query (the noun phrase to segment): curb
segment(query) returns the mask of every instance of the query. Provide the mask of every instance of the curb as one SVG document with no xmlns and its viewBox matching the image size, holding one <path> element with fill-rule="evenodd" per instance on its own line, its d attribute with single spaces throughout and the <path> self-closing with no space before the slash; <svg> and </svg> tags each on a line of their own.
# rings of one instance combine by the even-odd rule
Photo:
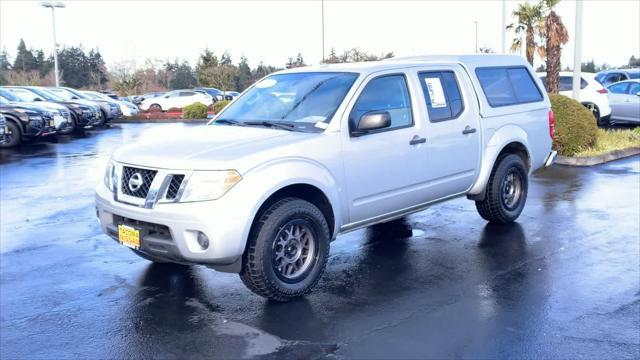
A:
<svg viewBox="0 0 640 360">
<path fill-rule="evenodd" d="M 633 147 L 621 150 L 616 150 L 605 153 L 600 155 L 587 157 L 570 157 L 558 155 L 555 163 L 560 165 L 577 166 L 592 166 L 606 163 L 612 161 L 640 154 L 640 147 Z"/>
</svg>

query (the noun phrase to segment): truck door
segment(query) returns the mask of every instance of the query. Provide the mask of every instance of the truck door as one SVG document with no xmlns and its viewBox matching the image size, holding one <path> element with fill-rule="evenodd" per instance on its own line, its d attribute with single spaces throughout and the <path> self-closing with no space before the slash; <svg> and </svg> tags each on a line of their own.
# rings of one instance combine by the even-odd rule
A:
<svg viewBox="0 0 640 360">
<path fill-rule="evenodd" d="M 420 100 L 415 82 L 410 80 L 406 73 L 396 70 L 392 72 L 377 73 L 369 76 L 356 94 L 354 103 L 347 114 L 348 120 L 342 122 L 344 171 L 350 223 L 356 223 L 404 209 L 426 201 L 424 194 L 426 148 L 425 127 L 415 112 L 415 103 Z M 355 135 L 350 132 L 350 127 L 364 114 L 372 111 L 389 113 L 391 120 L 391 126 L 364 134 Z"/>
<path fill-rule="evenodd" d="M 427 110 L 422 112 L 426 117 L 416 120 L 426 123 L 426 165 L 428 169 L 426 174 L 429 185 L 429 192 L 428 197 L 433 200 L 467 191 L 475 181 L 480 165 L 481 129 L 477 99 L 471 82 L 465 70 L 460 65 L 444 65 L 416 71 L 416 76 L 421 85 L 422 97 L 421 105 Z"/>
</svg>

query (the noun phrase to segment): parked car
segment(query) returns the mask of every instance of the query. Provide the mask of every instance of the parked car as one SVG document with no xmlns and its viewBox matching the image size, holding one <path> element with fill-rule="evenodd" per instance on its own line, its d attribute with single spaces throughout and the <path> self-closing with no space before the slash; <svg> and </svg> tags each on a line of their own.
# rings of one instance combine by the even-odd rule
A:
<svg viewBox="0 0 640 360">
<path fill-rule="evenodd" d="M 201 103 L 205 105 L 211 105 L 214 101 L 210 95 L 192 90 L 175 90 L 158 97 L 144 100 L 139 107 L 144 111 L 165 111 L 174 108 L 181 108 L 196 103 Z"/>
<path fill-rule="evenodd" d="M 42 107 L 58 114 L 54 119 L 56 132 L 59 134 L 69 134 L 74 130 L 70 112 L 65 106 L 55 103 L 42 101 L 36 102 L 28 102 L 19 97 L 15 94 L 7 89 L 0 87 L 0 96 L 9 102 L 30 105 Z"/>
<path fill-rule="evenodd" d="M 199 87 L 192 89 L 195 91 L 208 94 L 212 97 L 214 102 L 220 101 L 224 99 L 225 99 L 224 94 L 222 90 L 215 88 Z"/>
<path fill-rule="evenodd" d="M 151 93 L 146 93 L 142 95 L 133 97 L 133 101 L 132 102 L 136 105 L 140 106 L 140 105 L 144 100 L 153 98 L 161 96 L 165 94 L 167 92 L 149 92 Z"/>
<path fill-rule="evenodd" d="M 6 120 L 4 116 L 0 113 L 0 146 L 4 145 L 7 141 L 7 136 L 5 135 L 9 132 L 8 131 Z"/>
<path fill-rule="evenodd" d="M 121 112 L 123 116 L 132 116 L 136 115 L 140 112 L 137 106 L 127 101 L 115 100 L 105 94 L 93 91 L 82 91 L 83 94 L 88 97 L 95 100 L 100 100 L 110 102 L 119 106 Z"/>
<path fill-rule="evenodd" d="M 54 117 L 58 114 L 52 111 L 38 106 L 32 105 L 8 102 L 5 98 L 0 97 L 0 113 L 6 118 L 6 125 L 5 142 L 0 147 L 8 148 L 17 146 L 24 141 L 39 137 L 45 137 L 55 134 L 55 128 Z"/>
<path fill-rule="evenodd" d="M 240 95 L 240 93 L 235 91 L 227 91 L 225 94 L 225 98 L 230 101 L 235 99 L 236 98 Z"/>
<path fill-rule="evenodd" d="M 608 86 L 608 96 L 610 105 L 612 110 L 611 121 L 613 123 L 625 123 L 640 124 L 640 80 L 627 80 L 615 83 Z"/>
<path fill-rule="evenodd" d="M 93 104 L 89 104 L 80 100 L 75 100 L 67 101 L 50 92 L 47 88 L 31 86 L 18 87 L 12 86 L 4 87 L 21 98 L 26 101 L 43 101 L 57 103 L 66 106 L 70 111 L 73 124 L 72 126 L 73 130 L 88 129 L 96 125 L 101 121 L 99 105 Z"/>
<path fill-rule="evenodd" d="M 603 126 L 609 125 L 611 110 L 607 96 L 608 91 L 599 83 L 594 79 L 595 75 L 592 73 L 581 72 L 581 89 L 579 93 L 579 99 L 574 99 L 580 102 L 591 111 L 597 121 L 598 125 Z M 560 72 L 560 85 L 559 94 L 573 98 L 573 72 Z M 546 73 L 537 73 L 546 89 Z"/>
<path fill-rule="evenodd" d="M 97 214 L 104 232 L 150 261 L 204 264 L 215 269 L 239 273 L 246 286 L 259 295 L 283 302 L 311 291 L 326 267 L 330 243 L 338 234 L 395 219 L 424 209 L 432 204 L 464 195 L 475 202 L 480 215 L 491 222 L 508 223 L 517 219 L 526 203 L 529 173 L 553 163 L 556 154 L 551 148 L 555 127 L 548 97 L 526 60 L 518 56 L 472 56 L 420 57 L 410 59 L 299 68 L 274 73 L 257 83 L 217 115 L 208 126 L 186 129 L 169 137 L 151 138 L 119 148 L 109 160 L 104 179 L 96 189 Z M 277 94 L 294 94 L 295 101 L 283 102 Z"/>
<path fill-rule="evenodd" d="M 98 100 L 93 99 L 83 94 L 79 91 L 68 87 L 50 87 L 49 90 L 65 100 L 80 100 L 98 105 L 100 109 L 101 121 L 95 125 L 99 126 L 104 125 L 110 121 L 122 117 L 122 113 L 119 106 L 111 101 L 102 99 Z"/>
<path fill-rule="evenodd" d="M 636 79 L 640 79 L 640 68 L 633 68 L 631 69 L 617 69 L 605 70 L 597 73 L 595 77 L 596 81 L 597 81 L 605 87 L 614 83 L 626 80 Z"/>
</svg>

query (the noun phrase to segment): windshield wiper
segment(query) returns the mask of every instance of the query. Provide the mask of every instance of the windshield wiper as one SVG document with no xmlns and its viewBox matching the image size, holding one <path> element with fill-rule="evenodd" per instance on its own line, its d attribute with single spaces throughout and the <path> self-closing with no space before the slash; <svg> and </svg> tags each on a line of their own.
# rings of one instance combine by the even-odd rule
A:
<svg viewBox="0 0 640 360">
<path fill-rule="evenodd" d="M 216 123 L 221 124 L 236 125 L 240 126 L 244 126 L 246 125 L 242 122 L 236 120 L 228 119 L 218 119 L 213 122 L 215 125 Z"/>
<path fill-rule="evenodd" d="M 244 123 L 248 125 L 258 125 L 268 127 L 274 127 L 285 130 L 291 131 L 295 131 L 295 125 L 286 123 L 270 121 L 264 120 L 266 121 L 245 121 Z"/>
</svg>

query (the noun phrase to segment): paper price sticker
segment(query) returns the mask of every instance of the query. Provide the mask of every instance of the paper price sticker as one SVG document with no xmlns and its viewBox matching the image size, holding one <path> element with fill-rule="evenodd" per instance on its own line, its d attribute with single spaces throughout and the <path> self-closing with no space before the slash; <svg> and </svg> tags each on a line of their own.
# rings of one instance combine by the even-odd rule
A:
<svg viewBox="0 0 640 360">
<path fill-rule="evenodd" d="M 424 80 L 426 84 L 431 102 L 431 108 L 439 108 L 446 107 L 447 105 L 445 97 L 443 88 L 441 82 L 439 78 L 425 78 Z"/>
</svg>

